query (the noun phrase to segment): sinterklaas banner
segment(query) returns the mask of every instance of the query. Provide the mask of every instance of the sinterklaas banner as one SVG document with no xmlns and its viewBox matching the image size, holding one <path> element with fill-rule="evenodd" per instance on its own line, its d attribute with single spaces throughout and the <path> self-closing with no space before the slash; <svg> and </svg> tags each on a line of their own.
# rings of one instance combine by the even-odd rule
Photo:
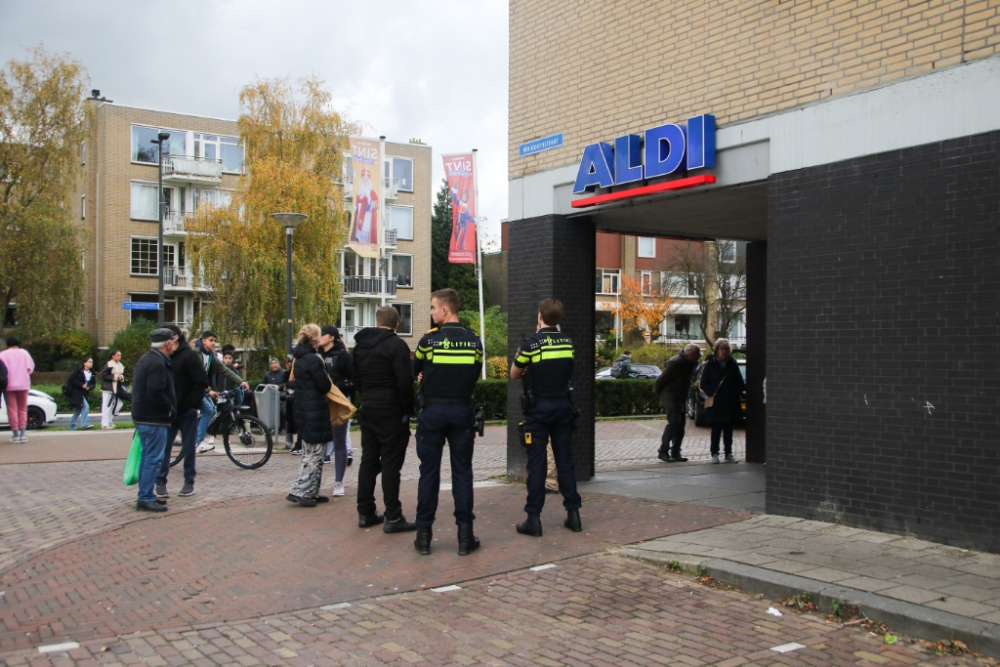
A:
<svg viewBox="0 0 1000 667">
<path fill-rule="evenodd" d="M 353 194 L 354 204 L 352 215 L 350 236 L 348 244 L 351 249 L 360 256 L 375 258 L 380 257 L 379 244 L 379 209 L 381 205 L 381 172 L 382 164 L 379 140 L 360 137 L 350 137 L 350 147 L 353 176 Z"/>
<path fill-rule="evenodd" d="M 473 153 L 469 153 L 443 155 L 444 168 L 452 202 L 452 214 L 453 226 L 449 249 L 449 263 L 476 263 L 476 196 Z"/>
</svg>

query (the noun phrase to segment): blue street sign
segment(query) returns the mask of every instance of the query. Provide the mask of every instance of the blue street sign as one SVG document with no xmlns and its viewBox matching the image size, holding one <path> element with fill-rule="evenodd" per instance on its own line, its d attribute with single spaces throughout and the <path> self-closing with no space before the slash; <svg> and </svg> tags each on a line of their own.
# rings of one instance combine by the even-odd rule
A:
<svg viewBox="0 0 1000 667">
<path fill-rule="evenodd" d="M 155 311 L 159 309 L 159 304 L 156 302 L 123 302 L 122 307 L 125 310 L 146 310 Z"/>
<path fill-rule="evenodd" d="M 519 149 L 519 155 L 522 157 L 547 150 L 559 147 L 563 145 L 563 134 L 559 133 L 546 137 L 520 144 Z"/>
</svg>

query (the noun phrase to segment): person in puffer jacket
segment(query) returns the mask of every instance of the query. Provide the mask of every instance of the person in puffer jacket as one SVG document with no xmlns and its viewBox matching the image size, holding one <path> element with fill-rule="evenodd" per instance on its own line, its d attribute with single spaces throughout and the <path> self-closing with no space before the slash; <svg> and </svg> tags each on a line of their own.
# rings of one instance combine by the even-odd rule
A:
<svg viewBox="0 0 1000 667">
<path fill-rule="evenodd" d="M 294 416 L 297 431 L 303 442 L 302 460 L 298 474 L 287 497 L 289 501 L 304 507 L 315 507 L 318 502 L 327 502 L 330 498 L 318 495 L 321 482 L 323 461 L 327 443 L 334 439 L 325 395 L 333 386 L 322 358 L 317 350 L 321 333 L 318 324 L 307 324 L 300 329 L 297 344 L 292 352 L 294 360 L 291 379 L 287 386 L 295 391 Z"/>
</svg>

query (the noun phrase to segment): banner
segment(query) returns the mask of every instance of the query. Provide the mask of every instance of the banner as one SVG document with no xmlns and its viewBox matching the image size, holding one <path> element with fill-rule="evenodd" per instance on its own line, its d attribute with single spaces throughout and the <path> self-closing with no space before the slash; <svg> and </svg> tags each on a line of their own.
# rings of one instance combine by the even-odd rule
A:
<svg viewBox="0 0 1000 667">
<path fill-rule="evenodd" d="M 476 263 L 476 221 L 475 180 L 472 152 L 459 154 L 443 155 L 444 167 L 452 203 L 452 215 L 453 227 L 449 249 L 449 263 Z"/>
<path fill-rule="evenodd" d="M 348 245 L 359 256 L 375 258 L 380 257 L 380 223 L 382 172 L 382 163 L 379 140 L 359 137 L 350 137 L 350 147 L 353 176 L 353 200 L 354 204 L 351 217 L 351 227 Z"/>
</svg>

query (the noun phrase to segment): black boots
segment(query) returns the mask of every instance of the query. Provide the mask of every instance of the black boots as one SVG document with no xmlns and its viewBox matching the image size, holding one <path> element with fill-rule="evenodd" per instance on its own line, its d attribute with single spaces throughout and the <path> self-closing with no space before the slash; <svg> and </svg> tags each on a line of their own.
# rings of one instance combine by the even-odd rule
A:
<svg viewBox="0 0 1000 667">
<path fill-rule="evenodd" d="M 416 530 L 417 534 L 414 543 L 416 550 L 422 555 L 429 555 L 431 552 L 432 528 L 417 526 Z"/>
<path fill-rule="evenodd" d="M 567 511 L 567 517 L 564 523 L 564 526 L 574 532 L 582 532 L 582 525 L 579 513 L 579 510 L 574 509 Z"/>
<path fill-rule="evenodd" d="M 542 537 L 542 525 L 538 514 L 528 514 L 526 521 L 517 524 L 516 529 L 518 533 L 538 537 Z"/>
<path fill-rule="evenodd" d="M 370 515 L 359 515 L 359 520 L 358 524 L 360 528 L 366 528 L 383 523 L 384 519 L 383 515 L 379 513 L 374 513 Z"/>
<path fill-rule="evenodd" d="M 390 533 L 409 532 L 418 529 L 415 523 L 406 521 L 405 517 L 401 515 L 397 520 L 390 520 L 386 519 L 383 528 L 383 533 Z"/>
<path fill-rule="evenodd" d="M 480 547 L 480 540 L 474 536 L 472 524 L 460 524 L 457 526 L 458 538 L 458 555 L 462 556 L 467 555 Z"/>
</svg>

